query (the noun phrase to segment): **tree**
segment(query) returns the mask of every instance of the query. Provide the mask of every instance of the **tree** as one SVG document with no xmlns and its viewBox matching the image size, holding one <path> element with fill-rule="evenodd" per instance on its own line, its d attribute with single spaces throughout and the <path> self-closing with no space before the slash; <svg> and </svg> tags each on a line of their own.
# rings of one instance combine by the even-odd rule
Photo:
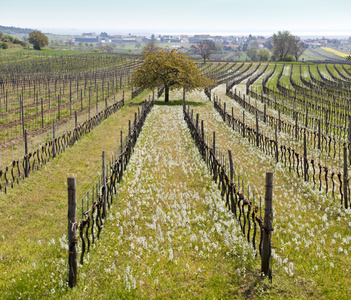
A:
<svg viewBox="0 0 351 300">
<path fill-rule="evenodd" d="M 139 41 L 137 41 L 135 45 L 135 48 L 139 50 L 141 47 L 141 42 Z"/>
<path fill-rule="evenodd" d="M 29 33 L 28 43 L 33 44 L 33 48 L 36 50 L 41 50 L 41 48 L 46 46 L 49 44 L 49 40 L 47 36 L 41 32 L 39 31 L 33 31 Z"/>
<path fill-rule="evenodd" d="M 267 49 L 260 49 L 257 54 L 257 57 L 259 61 L 268 61 L 270 59 L 271 55 L 270 51 Z"/>
<path fill-rule="evenodd" d="M 349 56 L 346 56 L 346 60 L 349 61 L 351 61 L 351 55 L 347 55 Z"/>
<path fill-rule="evenodd" d="M 148 52 L 155 52 L 161 48 L 156 45 L 156 41 L 153 39 L 152 39 L 150 40 L 146 43 L 142 49 L 143 55 Z"/>
<path fill-rule="evenodd" d="M 222 55 L 223 51 L 223 44 L 218 42 L 218 43 L 215 44 L 216 50 L 217 53 L 221 53 Z"/>
<path fill-rule="evenodd" d="M 257 55 L 258 51 L 256 47 L 249 47 L 246 52 L 247 56 L 249 56 L 252 61 L 253 61 L 257 60 Z"/>
<path fill-rule="evenodd" d="M 8 49 L 8 43 L 6 42 L 1 42 L 0 45 L 0 49 Z"/>
<path fill-rule="evenodd" d="M 216 51 L 216 47 L 214 42 L 209 40 L 203 40 L 196 43 L 195 48 L 195 52 L 199 54 L 204 60 L 204 63 L 206 63 L 206 59 L 209 59 L 211 54 L 215 52 Z"/>
<path fill-rule="evenodd" d="M 279 60 L 283 60 L 283 58 L 289 54 L 292 50 L 293 45 L 295 40 L 293 35 L 288 31 L 280 31 L 276 34 L 273 34 L 272 39 L 272 50 L 276 59 Z"/>
<path fill-rule="evenodd" d="M 165 102 L 169 102 L 169 91 L 175 89 L 182 88 L 186 88 L 188 91 L 200 88 L 204 88 L 216 84 L 209 79 L 201 75 L 196 67 L 195 62 L 189 58 L 190 56 L 175 49 L 170 50 L 167 48 L 165 49 L 159 49 L 155 51 L 152 49 L 144 50 L 143 55 L 143 61 L 141 65 L 136 68 L 132 76 L 131 82 L 132 86 L 144 89 L 152 89 L 157 88 L 163 85 L 165 90 Z"/>
<path fill-rule="evenodd" d="M 294 39 L 292 43 L 291 49 L 291 53 L 295 58 L 297 62 L 299 58 L 306 49 L 307 48 L 306 44 L 302 41 L 301 41 L 299 37 L 295 36 L 294 35 Z"/>
</svg>

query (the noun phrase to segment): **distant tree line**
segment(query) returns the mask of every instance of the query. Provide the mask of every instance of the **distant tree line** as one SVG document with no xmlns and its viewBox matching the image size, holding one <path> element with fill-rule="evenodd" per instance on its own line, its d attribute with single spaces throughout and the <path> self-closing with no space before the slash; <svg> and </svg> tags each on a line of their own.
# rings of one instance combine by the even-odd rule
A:
<svg viewBox="0 0 351 300">
<path fill-rule="evenodd" d="M 0 31 L 6 34 L 29 34 L 33 29 L 24 28 L 20 28 L 11 26 L 12 27 L 5 26 L 1 26 L 0 24 Z"/>
</svg>

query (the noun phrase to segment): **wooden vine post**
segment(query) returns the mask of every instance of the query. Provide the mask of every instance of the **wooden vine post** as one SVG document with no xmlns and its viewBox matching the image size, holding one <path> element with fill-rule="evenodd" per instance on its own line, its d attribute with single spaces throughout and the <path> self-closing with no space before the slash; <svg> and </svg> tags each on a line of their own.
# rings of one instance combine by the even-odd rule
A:
<svg viewBox="0 0 351 300">
<path fill-rule="evenodd" d="M 78 254 L 77 250 L 76 223 L 76 182 L 75 177 L 67 177 L 68 195 L 68 235 L 69 253 L 68 260 L 69 272 L 68 283 L 70 288 L 72 288 L 76 285 L 77 281 L 77 264 L 78 260 L 77 258 Z"/>
<path fill-rule="evenodd" d="M 304 162 L 304 181 L 308 181 L 308 176 L 307 172 L 308 168 L 307 149 L 306 131 L 306 130 L 305 128 L 304 133 L 304 139 L 303 144 L 304 148 L 303 152 L 304 158 L 303 156 Z"/>
<path fill-rule="evenodd" d="M 52 141 L 52 155 L 54 159 L 56 156 L 55 141 L 55 119 L 53 119 L 53 127 L 52 131 L 53 129 L 52 134 L 53 132 Z"/>
<path fill-rule="evenodd" d="M 348 209 L 348 164 L 347 147 L 345 143 L 343 149 L 344 158 L 343 183 L 344 205 L 345 209 Z"/>
<path fill-rule="evenodd" d="M 28 149 L 28 138 L 27 131 L 25 128 L 24 133 L 24 145 L 25 151 L 24 155 L 25 159 L 24 176 L 26 178 L 28 177 L 29 166 Z"/>
<path fill-rule="evenodd" d="M 106 173 L 105 156 L 105 151 L 102 151 L 102 187 L 103 205 L 103 218 L 105 219 L 107 216 L 107 206 L 106 208 L 107 201 L 107 197 L 106 180 Z"/>
<path fill-rule="evenodd" d="M 273 223 L 273 208 L 272 204 L 273 192 L 273 172 L 266 172 L 265 195 L 265 208 L 264 223 L 264 227 L 262 232 L 263 236 L 262 240 L 261 270 L 261 275 L 266 276 L 272 277 L 271 271 L 269 267 L 269 262 L 271 254 L 271 233 L 273 229 L 272 227 Z"/>
</svg>

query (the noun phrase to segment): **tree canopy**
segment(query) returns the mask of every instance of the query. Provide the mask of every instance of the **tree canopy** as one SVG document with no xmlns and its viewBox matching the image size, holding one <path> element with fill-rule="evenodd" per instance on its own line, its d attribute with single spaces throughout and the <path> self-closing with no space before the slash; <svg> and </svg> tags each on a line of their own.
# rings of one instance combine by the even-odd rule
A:
<svg viewBox="0 0 351 300">
<path fill-rule="evenodd" d="M 46 46 L 49 44 L 49 40 L 47 36 L 40 31 L 33 31 L 29 33 L 28 43 L 33 44 L 33 48 L 36 50 L 41 50 L 41 48 Z"/>
<path fill-rule="evenodd" d="M 144 89 L 154 89 L 163 85 L 165 90 L 165 102 L 169 102 L 169 91 L 174 89 L 185 88 L 189 91 L 195 89 L 204 88 L 216 84 L 209 79 L 201 75 L 196 67 L 195 63 L 187 54 L 179 52 L 177 49 L 157 49 L 157 50 L 149 48 L 149 50 L 145 49 L 143 53 L 143 61 L 141 65 L 134 70 L 131 81 L 132 86 Z"/>
<path fill-rule="evenodd" d="M 256 47 L 249 47 L 246 52 L 247 56 L 253 61 L 257 60 L 257 57 L 258 51 Z"/>
<path fill-rule="evenodd" d="M 274 54 L 276 60 L 281 61 L 282 61 L 289 55 L 293 55 L 297 61 L 306 48 L 305 44 L 301 41 L 299 37 L 295 36 L 294 36 L 288 31 L 280 31 L 276 34 L 273 34 L 272 39 L 272 50 Z"/>
<path fill-rule="evenodd" d="M 216 52 L 216 46 L 214 42 L 210 40 L 202 40 L 195 44 L 195 52 L 199 54 L 204 60 L 204 64 L 206 61 L 206 59 L 209 59 L 211 54 L 215 52 Z"/>
</svg>

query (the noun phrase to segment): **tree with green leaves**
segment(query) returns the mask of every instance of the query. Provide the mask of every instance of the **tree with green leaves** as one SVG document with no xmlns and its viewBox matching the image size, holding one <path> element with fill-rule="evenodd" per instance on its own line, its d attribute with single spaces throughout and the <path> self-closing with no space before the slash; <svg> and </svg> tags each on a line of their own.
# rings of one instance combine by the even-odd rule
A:
<svg viewBox="0 0 351 300">
<path fill-rule="evenodd" d="M 270 51 L 268 49 L 264 48 L 265 49 L 260 49 L 257 54 L 257 57 L 259 61 L 268 61 L 270 59 L 271 55 Z"/>
<path fill-rule="evenodd" d="M 131 81 L 132 86 L 144 89 L 154 89 L 163 85 L 165 92 L 165 102 L 169 102 L 169 92 L 174 89 L 184 88 L 188 91 L 207 87 L 216 83 L 201 75 L 194 62 L 188 54 L 180 52 L 176 49 L 158 49 L 156 50 L 149 48 L 149 50 L 145 49 L 143 52 L 143 63 L 134 70 Z"/>
<path fill-rule="evenodd" d="M 33 48 L 36 50 L 41 50 L 41 49 L 49 44 L 49 40 L 47 36 L 40 31 L 33 31 L 29 33 L 28 43 L 33 44 Z"/>
<path fill-rule="evenodd" d="M 256 47 L 251 46 L 251 47 L 248 48 L 246 52 L 247 56 L 252 60 L 250 61 L 256 61 L 257 59 L 257 57 L 258 51 Z"/>
</svg>

